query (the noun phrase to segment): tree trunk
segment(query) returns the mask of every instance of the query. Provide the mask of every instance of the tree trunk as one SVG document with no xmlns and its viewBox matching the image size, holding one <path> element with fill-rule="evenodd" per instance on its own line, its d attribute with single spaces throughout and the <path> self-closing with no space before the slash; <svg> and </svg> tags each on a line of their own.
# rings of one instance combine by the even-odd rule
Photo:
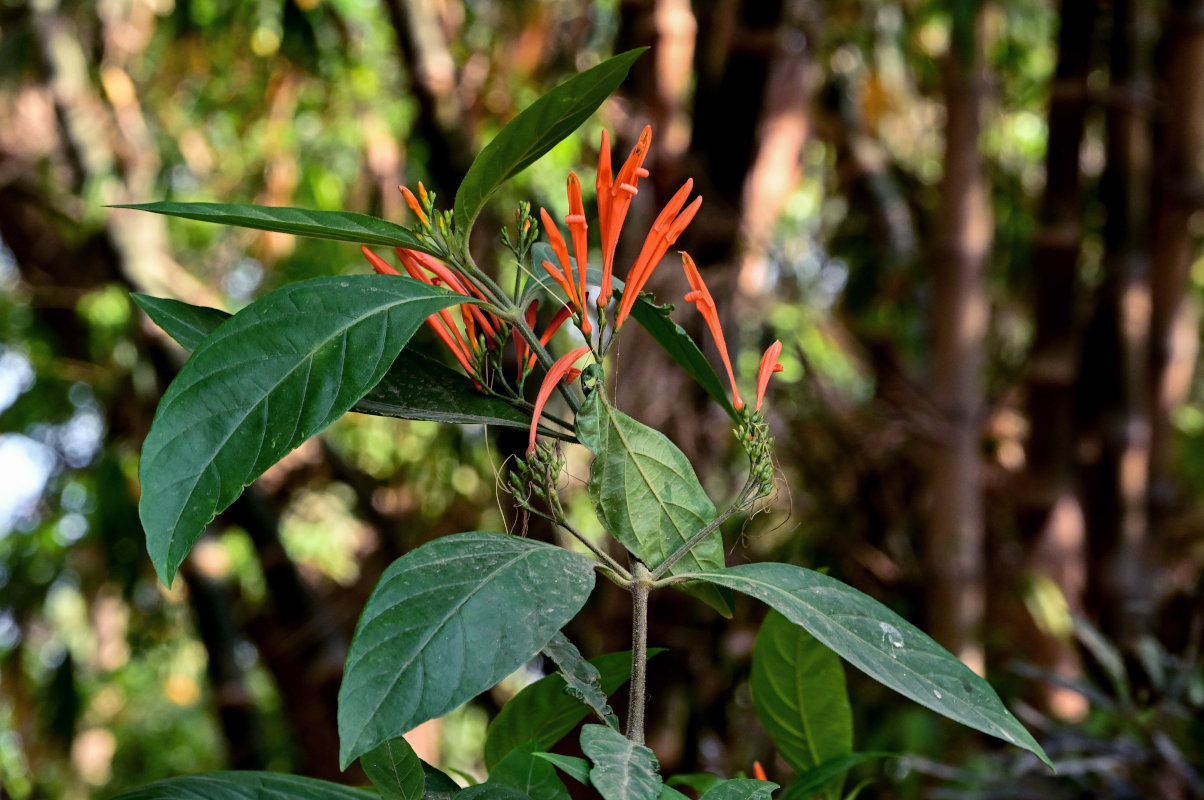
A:
<svg viewBox="0 0 1204 800">
<path fill-rule="evenodd" d="M 985 77 L 980 56 L 983 46 L 981 3 L 965 0 L 954 7 L 951 51 L 945 67 L 946 136 L 944 166 L 933 263 L 934 273 L 932 395 L 942 421 L 934 450 L 931 521 L 925 549 L 931 634 L 980 674 L 984 669 L 981 630 L 985 604 L 983 522 L 979 431 L 983 409 L 983 362 L 989 312 L 983 277 L 992 237 L 992 215 L 979 146 Z"/>
</svg>

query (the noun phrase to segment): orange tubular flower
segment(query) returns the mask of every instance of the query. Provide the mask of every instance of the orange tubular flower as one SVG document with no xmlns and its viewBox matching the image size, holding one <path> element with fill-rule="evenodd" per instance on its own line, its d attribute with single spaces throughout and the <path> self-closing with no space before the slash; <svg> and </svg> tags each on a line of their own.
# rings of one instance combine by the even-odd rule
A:
<svg viewBox="0 0 1204 800">
<path fill-rule="evenodd" d="M 596 187 L 602 247 L 603 269 L 598 305 L 603 308 L 609 301 L 613 293 L 612 281 L 614 256 L 620 231 L 633 197 L 638 193 L 638 179 L 649 174 L 642 166 L 650 147 L 651 127 L 645 126 L 638 141 L 616 177 L 612 180 L 611 153 L 608 133 L 604 129 L 600 150 Z"/>
<path fill-rule="evenodd" d="M 571 310 L 566 306 L 562 306 L 557 312 L 539 339 L 541 345 L 546 347 L 550 340 L 563 324 L 571 315 Z M 529 357 L 527 365 L 528 370 L 534 367 L 536 360 L 536 356 L 533 352 Z"/>
<path fill-rule="evenodd" d="M 586 326 L 584 330 L 588 334 L 588 317 L 585 313 L 587 259 L 588 255 L 587 226 L 579 179 L 574 172 L 570 172 L 567 185 L 567 191 L 570 212 L 565 221 L 569 228 L 577 262 L 578 280 L 578 296 L 581 302 L 582 314 Z"/>
<path fill-rule="evenodd" d="M 553 363 L 542 383 L 535 402 L 529 438 L 529 445 L 526 452 L 529 457 L 534 452 L 538 425 L 544 407 L 558 382 L 563 379 L 573 380 L 579 372 L 573 375 L 570 369 L 579 358 L 591 350 L 589 346 L 582 346 L 562 356 Z"/>
<path fill-rule="evenodd" d="M 768 781 L 766 773 L 763 767 L 759 761 L 753 761 L 753 775 L 756 780 Z"/>
<path fill-rule="evenodd" d="M 590 333 L 591 327 L 584 305 L 585 271 L 585 263 L 579 257 L 576 269 L 581 273 L 580 290 L 565 241 L 554 221 L 545 209 L 541 208 L 540 212 L 549 243 L 555 253 L 560 264 L 560 269 L 547 260 L 541 262 L 544 268 L 563 289 L 570 305 L 574 310 L 579 311 L 582 321 L 581 329 L 584 334 Z M 582 235 L 582 252 L 584 249 L 584 236 Z"/>
<path fill-rule="evenodd" d="M 418 218 L 423 227 L 430 228 L 429 220 L 417 198 L 409 189 L 403 186 L 398 187 L 411 211 L 418 217 Z M 424 188 L 419 181 L 419 189 L 425 199 L 426 193 Z"/>
<path fill-rule="evenodd" d="M 780 340 L 775 340 L 767 349 L 761 359 L 758 374 L 755 410 L 759 411 L 762 406 L 766 389 L 768 385 L 770 377 L 775 373 L 783 371 L 784 367 L 778 362 L 782 349 L 782 344 Z"/>
<path fill-rule="evenodd" d="M 685 295 L 685 301 L 694 303 L 706 322 L 712 334 L 727 372 L 732 390 L 734 408 L 740 410 L 745 406 L 737 389 L 736 381 L 717 313 L 716 305 L 699 272 L 691 257 L 684 250 L 682 253 L 683 267 L 692 290 Z"/>
<path fill-rule="evenodd" d="M 682 211 L 682 207 L 692 188 L 692 179 L 688 179 L 666 205 L 653 224 L 634 266 L 628 274 L 621 304 L 615 319 L 615 330 L 619 329 L 628 315 L 639 293 L 664 255 L 696 214 L 702 202 L 702 198 L 698 197 Z"/>
</svg>

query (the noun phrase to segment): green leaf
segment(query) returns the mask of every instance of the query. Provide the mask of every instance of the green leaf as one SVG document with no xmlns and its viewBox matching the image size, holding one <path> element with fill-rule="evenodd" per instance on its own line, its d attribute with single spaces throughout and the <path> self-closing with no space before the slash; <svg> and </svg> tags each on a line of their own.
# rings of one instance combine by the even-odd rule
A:
<svg viewBox="0 0 1204 800">
<path fill-rule="evenodd" d="M 365 773 L 385 800 L 418 800 L 424 796 L 425 784 L 424 765 L 404 738 L 400 737 L 387 741 L 361 757 L 360 761 Z"/>
<path fill-rule="evenodd" d="M 485 783 L 462 789 L 457 796 L 457 800 L 533 800 L 528 796 L 514 788 L 503 784 L 489 783 Z"/>
<path fill-rule="evenodd" d="M 458 295 L 397 276 L 360 275 L 337 278 L 319 278 L 291 284 L 263 297 L 217 327 L 198 348 L 166 391 L 143 447 L 140 469 L 142 488 L 140 512 L 152 561 L 162 581 L 170 586 L 178 566 L 214 516 L 234 501 L 246 486 L 287 453 L 343 415 L 378 382 L 427 315 L 463 301 Z"/>
<path fill-rule="evenodd" d="M 202 774 L 171 778 L 146 785 L 117 796 L 112 800 L 379 800 L 379 795 L 373 792 L 306 777 L 268 772 L 239 771 Z"/>
<path fill-rule="evenodd" d="M 447 774 L 424 761 L 421 764 L 425 780 L 425 785 L 423 793 L 423 800 L 449 800 L 461 791 L 461 787 Z"/>
<path fill-rule="evenodd" d="M 195 350 L 213 330 L 232 315 L 227 312 L 212 308 L 192 305 L 181 301 L 135 293 L 131 293 L 131 297 L 147 314 L 151 319 L 186 350 L 190 352 Z"/>
<path fill-rule="evenodd" d="M 778 751 L 792 768 L 801 775 L 827 760 L 853 752 L 853 721 L 841 659 L 802 627 L 794 624 L 780 613 L 771 609 L 760 629 L 753 652 L 750 683 L 755 711 Z M 829 797 L 840 797 L 841 784 L 835 783 L 826 791 Z"/>
<path fill-rule="evenodd" d="M 528 430 L 531 423 L 531 413 L 519 409 L 499 398 L 485 395 L 474 387 L 469 377 L 420 353 L 407 351 L 396 360 L 380 382 L 353 407 L 352 411 L 379 416 L 460 424 L 482 424 Z M 547 430 L 541 426 L 541 431 L 564 438 L 569 434 Z"/>
<path fill-rule="evenodd" d="M 517 174 L 575 131 L 625 79 L 632 64 L 647 48 L 638 48 L 613 57 L 565 81 L 541 97 L 507 124 L 480 153 L 470 167 L 457 192 L 454 203 L 454 217 L 457 228 L 466 238 L 476 217 L 487 200 L 498 187 Z"/>
<path fill-rule="evenodd" d="M 293 234 L 304 237 L 335 240 L 370 245 L 401 247 L 435 254 L 430 247 L 419 240 L 409 229 L 386 220 L 355 212 L 314 210 L 290 207 L 274 207 L 245 204 L 230 204 L 162 201 L 149 203 L 120 205 L 112 207 L 139 210 L 170 216 L 233 226 Z"/>
<path fill-rule="evenodd" d="M 535 755 L 538 746 L 536 742 L 531 741 L 513 750 L 489 772 L 489 783 L 496 783 L 506 785 L 516 789 L 534 800 L 569 800 L 568 790 L 558 776 L 552 763 Z"/>
<path fill-rule="evenodd" d="M 604 391 L 598 390 L 589 394 L 576 417 L 577 439 L 594 453 L 588 489 L 596 511 L 606 530 L 652 570 L 716 517 L 715 507 L 703 489 L 688 459 L 667 437 L 610 406 Z M 721 531 L 715 530 L 669 569 L 671 575 L 699 570 L 722 568 L 725 564 Z M 684 589 L 704 600 L 723 615 L 731 617 L 731 596 L 712 587 L 687 584 Z"/>
<path fill-rule="evenodd" d="M 662 788 L 657 800 L 691 800 L 688 796 L 682 793 L 667 783 L 662 784 Z"/>
<path fill-rule="evenodd" d="M 894 754 L 882 752 L 868 752 L 864 753 L 849 753 L 829 759 L 800 775 L 798 779 L 789 785 L 778 800 L 810 800 L 837 778 L 841 778 L 851 769 L 861 763 L 870 759 L 894 757 Z"/>
<path fill-rule="evenodd" d="M 593 764 L 590 773 L 591 783 L 605 800 L 652 800 L 660 795 L 662 787 L 661 778 L 657 771 L 659 767 L 655 754 L 648 747 L 636 743 L 607 726 L 591 724 L 583 727 L 580 739 L 581 749 Z"/>
<path fill-rule="evenodd" d="M 721 781 L 701 795 L 700 800 L 769 800 L 771 792 L 779 786 L 772 782 L 754 779 L 739 778 Z"/>
<path fill-rule="evenodd" d="M 641 296 L 633 305 L 631 316 L 659 343 L 669 356 L 683 368 L 714 401 L 718 403 L 729 416 L 735 419 L 736 413 L 727 389 L 719 376 L 699 347 L 684 329 L 670 319 L 669 315 L 674 307 L 670 305 L 657 305 Z"/>
<path fill-rule="evenodd" d="M 563 633 L 559 632 L 543 647 L 542 653 L 554 662 L 566 683 L 566 693 L 588 706 L 604 722 L 617 730 L 619 725 L 602 687 L 600 674 L 596 667 L 586 661 L 573 643 Z"/>
<path fill-rule="evenodd" d="M 672 786 L 685 786 L 692 789 L 700 795 L 708 790 L 721 783 L 725 780 L 722 776 L 708 772 L 688 773 L 674 775 L 666 779 L 666 784 Z"/>
<path fill-rule="evenodd" d="M 589 771 L 589 762 L 581 758 L 545 752 L 537 752 L 533 755 L 549 762 L 568 775 L 586 786 L 590 786 Z"/>
<path fill-rule="evenodd" d="M 552 545 L 496 533 L 474 532 L 442 537 L 402 556 L 384 572 L 362 612 L 347 658 L 339 698 L 340 763 L 344 768 L 356 757 L 434 717 L 442 715 L 490 687 L 533 657 L 582 606 L 594 585 L 593 559 Z"/>
<path fill-rule="evenodd" d="M 850 663 L 884 685 L 945 716 L 1033 752 L 1045 763 L 1052 767 L 1047 755 L 1023 725 L 1008 711 L 990 685 L 916 627 L 870 597 L 837 580 L 805 568 L 779 563 L 756 563 L 731 567 L 720 571 L 690 574 L 688 578 L 712 582 L 754 596 L 802 627 Z"/>
<path fill-rule="evenodd" d="M 484 761 L 489 770 L 509 752 L 530 739 L 536 740 L 542 749 L 550 748 L 571 731 L 589 712 L 588 708 L 566 692 L 566 681 L 561 673 L 553 673 L 527 686 L 507 702 L 488 727 L 484 747 Z M 608 696 L 629 680 L 631 669 L 631 653 L 627 651 L 602 655 L 588 662 L 599 671 L 601 688 Z M 663 648 L 649 648 L 648 659 L 662 652 Z"/>
<path fill-rule="evenodd" d="M 530 415 L 499 398 L 483 395 L 466 375 L 420 353 L 407 350 L 402 353 L 382 378 L 351 410 L 371 415 L 459 424 L 481 424 L 527 430 L 530 425 Z M 159 326 L 188 351 L 194 350 L 231 314 L 215 309 L 192 305 L 177 300 L 134 294 L 133 298 Z M 569 434 L 540 426 L 545 435 L 569 438 Z"/>
</svg>

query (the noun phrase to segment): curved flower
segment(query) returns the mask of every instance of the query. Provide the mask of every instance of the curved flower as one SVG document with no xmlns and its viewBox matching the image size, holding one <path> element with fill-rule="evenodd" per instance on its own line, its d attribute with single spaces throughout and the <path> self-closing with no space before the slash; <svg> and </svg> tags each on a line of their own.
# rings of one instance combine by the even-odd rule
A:
<svg viewBox="0 0 1204 800">
<path fill-rule="evenodd" d="M 709 328 L 715 341 L 728 375 L 732 391 L 733 405 L 737 410 L 743 409 L 744 403 L 739 394 L 733 369 L 729 357 L 723 333 L 720 325 L 715 302 L 691 257 L 685 251 L 681 252 L 683 267 L 692 290 L 683 297 L 688 302 L 694 302 Z"/>
<path fill-rule="evenodd" d="M 692 220 L 702 203 L 701 196 L 697 197 L 683 210 L 683 206 L 693 186 L 693 179 L 688 179 L 666 205 L 652 225 L 637 260 L 628 274 L 615 324 L 616 331 L 623 324 L 640 292 L 667 251 Z"/>
<path fill-rule="evenodd" d="M 784 370 L 783 364 L 778 363 L 782 349 L 782 344 L 780 340 L 775 340 L 766 350 L 761 359 L 758 374 L 755 410 L 759 411 L 762 406 L 767 386 L 772 375 Z"/>
<path fill-rule="evenodd" d="M 612 178 L 610 141 L 608 133 L 604 129 L 600 148 L 596 187 L 603 262 L 601 286 L 598 302 L 599 307 L 605 307 L 613 293 L 612 277 L 614 256 L 620 231 L 633 198 L 638 192 L 638 179 L 649 175 L 642 165 L 650 149 L 651 127 L 645 126 L 636 144 L 616 177 Z"/>
<path fill-rule="evenodd" d="M 563 379 L 571 379 L 570 368 L 578 359 L 590 350 L 590 346 L 582 346 L 562 356 L 554 362 L 548 371 L 538 392 L 534 406 L 529 438 L 529 444 L 526 452 L 529 457 L 534 451 L 538 425 L 543 409 L 556 385 Z"/>
</svg>

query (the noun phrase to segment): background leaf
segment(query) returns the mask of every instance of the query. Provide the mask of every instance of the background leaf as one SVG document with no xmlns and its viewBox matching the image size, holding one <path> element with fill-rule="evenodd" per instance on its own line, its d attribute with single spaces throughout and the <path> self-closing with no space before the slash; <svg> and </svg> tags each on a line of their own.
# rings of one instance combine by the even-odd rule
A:
<svg viewBox="0 0 1204 800">
<path fill-rule="evenodd" d="M 387 741 L 361 757 L 361 766 L 384 800 L 418 800 L 424 796 L 425 778 L 423 763 L 405 739 L 399 737 Z"/>
<path fill-rule="evenodd" d="M 147 785 L 117 796 L 112 800 L 379 800 L 379 795 L 373 792 L 306 777 L 269 772 L 238 771 L 201 774 L 172 778 Z"/>
<path fill-rule="evenodd" d="M 755 711 L 781 756 L 800 775 L 833 758 L 851 753 L 853 744 L 853 721 L 843 667 L 839 657 L 803 628 L 771 609 L 763 622 L 754 646 L 750 682 Z M 841 784 L 835 783 L 828 788 L 828 796 L 839 796 Z"/>
<path fill-rule="evenodd" d="M 423 761 L 421 765 L 424 773 L 425 783 L 423 794 L 423 800 L 448 800 L 461 791 L 461 787 L 449 776 L 441 770 Z"/>
<path fill-rule="evenodd" d="M 846 775 L 848 771 L 862 762 L 872 759 L 893 757 L 892 753 L 878 752 L 869 752 L 865 753 L 850 753 L 829 759 L 800 775 L 798 779 L 789 785 L 778 800 L 810 800 L 836 778 Z"/>
<path fill-rule="evenodd" d="M 571 731 L 589 712 L 588 708 L 566 692 L 566 681 L 557 671 L 527 686 L 507 702 L 488 727 L 484 747 L 484 760 L 487 768 L 491 768 L 511 750 L 530 739 L 537 741 L 542 749 L 550 748 Z M 629 680 L 631 671 L 631 652 L 627 651 L 598 656 L 588 662 L 599 671 L 601 690 L 609 695 Z M 662 652 L 664 648 L 648 648 L 648 659 Z"/>
<path fill-rule="evenodd" d="M 778 784 L 768 781 L 743 778 L 722 780 L 701 795 L 700 800 L 768 800 L 773 790 L 778 788 Z"/>
<path fill-rule="evenodd" d="M 454 203 L 454 217 L 457 228 L 466 238 L 477 215 L 490 195 L 502 184 L 524 169 L 577 129 L 625 79 L 632 63 L 648 48 L 639 48 L 615 56 L 565 81 L 538 99 L 507 124 L 480 153 L 472 163 L 457 192 Z"/>
<path fill-rule="evenodd" d="M 560 779 L 552 763 L 534 755 L 539 746 L 533 740 L 514 749 L 489 772 L 489 782 L 502 784 L 513 787 L 534 800 L 569 800 L 568 790 Z"/>
<path fill-rule="evenodd" d="M 492 783 L 484 783 L 475 786 L 471 786 L 460 791 L 457 796 L 458 800 L 533 800 L 526 795 L 509 785 Z"/>
<path fill-rule="evenodd" d="M 586 661 L 576 647 L 562 632 L 558 632 L 543 648 L 542 653 L 555 663 L 559 673 L 566 683 L 565 691 L 572 697 L 592 709 L 598 717 L 612 728 L 618 729 L 618 722 L 608 700 L 607 695 L 601 686 L 600 674 L 596 667 Z"/>
<path fill-rule="evenodd" d="M 581 758 L 545 752 L 538 752 L 533 755 L 549 762 L 569 776 L 586 786 L 590 785 L 589 774 L 589 762 Z"/>
<path fill-rule="evenodd" d="M 131 293 L 131 297 L 153 321 L 187 351 L 192 352 L 223 322 L 232 316 L 228 312 L 208 307 L 194 305 L 172 299 L 155 297 L 137 293 Z"/>
<path fill-rule="evenodd" d="M 631 315 L 661 346 L 670 357 L 689 374 L 710 397 L 717 402 L 730 417 L 736 419 L 736 413 L 727 389 L 716 371 L 696 343 L 683 328 L 668 317 L 673 309 L 672 305 L 658 305 L 641 296 L 633 305 Z"/>
<path fill-rule="evenodd" d="M 466 375 L 418 352 L 405 350 L 394 362 L 384 376 L 351 410 L 371 415 L 457 424 L 480 424 L 529 430 L 530 415 L 499 398 L 483 395 Z M 171 299 L 132 294 L 133 298 L 149 317 L 186 350 L 195 350 L 211 332 L 232 315 L 226 312 Z M 542 434 L 570 440 L 570 434 L 540 425 Z"/>
<path fill-rule="evenodd" d="M 661 776 L 657 773 L 659 765 L 653 752 L 645 746 L 636 743 L 607 726 L 591 724 L 583 727 L 580 739 L 581 749 L 593 764 L 590 773 L 591 783 L 605 800 L 652 800 L 660 795 L 662 786 Z"/>
<path fill-rule="evenodd" d="M 121 205 L 113 207 L 146 211 L 169 216 L 233 226 L 293 234 L 304 237 L 344 241 L 367 245 L 394 246 L 437 254 L 419 240 L 409 229 L 392 222 L 356 212 L 311 210 L 303 208 L 197 202 L 161 202 Z"/>
<path fill-rule="evenodd" d="M 593 391 L 586 399 L 576 417 L 578 439 L 596 455 L 590 470 L 589 492 L 597 514 L 608 532 L 653 569 L 716 517 L 715 507 L 703 489 L 688 459 L 666 436 L 610 406 L 603 391 Z M 722 533 L 717 529 L 671 567 L 670 574 L 724 567 Z M 682 586 L 726 616 L 732 615 L 730 595 L 707 586 Z"/>
<path fill-rule="evenodd" d="M 291 284 L 261 298 L 222 324 L 200 345 L 165 393 L 143 446 L 140 470 L 143 491 L 139 507 L 149 552 L 161 580 L 169 586 L 181 561 L 212 518 L 236 499 L 245 487 L 292 449 L 340 417 L 377 383 L 428 314 L 462 301 L 457 295 L 397 276 L 359 275 L 339 278 L 320 278 Z"/>
<path fill-rule="evenodd" d="M 365 606 L 349 651 L 339 695 L 340 762 L 344 767 L 359 755 L 429 719 L 444 714 L 493 685 L 531 658 L 582 607 L 594 584 L 593 560 L 559 547 L 497 533 L 475 532 L 442 537 L 402 556 L 385 571 Z"/>
<path fill-rule="evenodd" d="M 690 577 L 714 582 L 758 598 L 803 628 L 846 660 L 882 684 L 947 717 L 1033 752 L 1046 764 L 1053 767 L 1043 749 L 1016 718 L 1007 710 L 991 686 L 936 642 L 882 604 L 838 580 L 798 566 L 778 563 L 758 563 L 735 566 L 721 571 L 695 574 Z"/>
</svg>

